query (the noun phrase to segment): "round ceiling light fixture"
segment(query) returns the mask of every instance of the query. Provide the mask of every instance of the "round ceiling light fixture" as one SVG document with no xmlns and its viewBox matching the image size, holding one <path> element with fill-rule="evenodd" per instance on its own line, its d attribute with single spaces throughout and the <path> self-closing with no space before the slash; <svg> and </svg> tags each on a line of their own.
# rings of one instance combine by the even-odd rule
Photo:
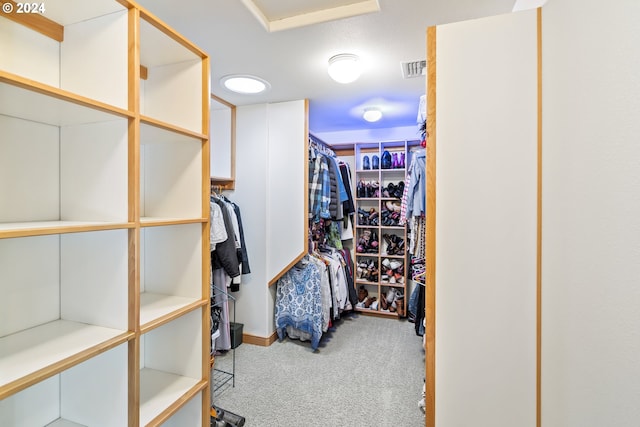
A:
<svg viewBox="0 0 640 427">
<path fill-rule="evenodd" d="M 270 84 L 266 81 L 258 77 L 249 75 L 227 75 L 220 78 L 220 83 L 227 89 L 234 92 L 242 94 L 257 94 L 265 91 L 270 88 Z"/>
<path fill-rule="evenodd" d="M 351 54 L 338 54 L 329 59 L 328 73 L 332 79 L 337 82 L 345 84 L 350 83 L 356 80 L 360 77 L 362 70 L 358 55 Z"/>
<path fill-rule="evenodd" d="M 365 120 L 369 122 L 375 122 L 379 121 L 382 117 L 382 112 L 380 109 L 376 108 L 366 108 L 363 114 L 364 121 Z"/>
</svg>

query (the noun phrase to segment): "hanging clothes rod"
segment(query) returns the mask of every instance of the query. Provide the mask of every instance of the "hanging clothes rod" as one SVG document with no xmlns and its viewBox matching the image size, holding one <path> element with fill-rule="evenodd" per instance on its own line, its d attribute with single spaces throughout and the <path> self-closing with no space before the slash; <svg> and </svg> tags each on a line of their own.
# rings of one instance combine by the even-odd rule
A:
<svg viewBox="0 0 640 427">
<path fill-rule="evenodd" d="M 331 156 L 336 157 L 335 151 L 326 143 L 310 133 L 309 134 L 309 146 L 314 148 L 323 153 Z"/>
<path fill-rule="evenodd" d="M 211 194 L 220 194 L 226 189 L 225 187 L 227 186 L 223 185 L 215 184 L 211 184 L 210 190 Z"/>
</svg>

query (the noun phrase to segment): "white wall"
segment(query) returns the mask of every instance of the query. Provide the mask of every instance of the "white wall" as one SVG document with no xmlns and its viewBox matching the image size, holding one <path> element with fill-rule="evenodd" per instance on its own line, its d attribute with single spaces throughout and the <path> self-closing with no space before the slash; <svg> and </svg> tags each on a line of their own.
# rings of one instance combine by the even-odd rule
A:
<svg viewBox="0 0 640 427">
<path fill-rule="evenodd" d="M 275 287 L 268 288 L 268 283 L 278 266 L 283 266 L 293 261 L 292 254 L 299 255 L 304 249 L 302 233 L 303 218 L 306 214 L 303 208 L 304 198 L 308 196 L 301 186 L 307 178 L 303 176 L 304 164 L 302 154 L 306 137 L 304 133 L 305 113 L 305 101 L 293 101 L 284 103 L 252 105 L 237 108 L 236 165 L 236 190 L 226 194 L 241 207 L 243 225 L 251 270 L 251 274 L 243 276 L 239 291 L 231 295 L 237 298 L 236 321 L 244 324 L 243 333 L 266 338 L 275 332 L 274 319 Z M 284 221 L 289 224 L 290 233 L 283 233 L 279 228 L 283 227 Z M 283 186 L 282 180 L 290 180 L 289 185 Z"/>
<path fill-rule="evenodd" d="M 266 159 L 268 155 L 267 134 L 267 104 L 262 104 L 242 107 L 237 107 L 236 161 L 236 191 L 228 192 L 230 199 L 240 206 L 245 237 L 251 270 L 251 274 L 243 276 L 240 291 L 232 294 L 236 299 L 236 321 L 244 324 L 243 333 L 264 337 L 269 336 L 273 329 L 273 319 L 269 319 L 267 314 L 269 301 L 266 274 L 266 220 L 265 209 L 267 202 L 267 168 Z"/>
<path fill-rule="evenodd" d="M 436 295 L 436 426 L 513 427 L 535 426 L 536 410 L 536 166 L 537 129 L 536 124 L 536 11 L 529 11 L 437 27 L 437 58 Z"/>
<path fill-rule="evenodd" d="M 332 132 L 321 132 L 317 133 L 310 131 L 320 139 L 330 145 L 339 144 L 352 144 L 355 142 L 369 142 L 392 141 L 417 140 L 421 138 L 418 123 L 414 126 L 410 126 L 389 128 L 377 128 Z"/>
<path fill-rule="evenodd" d="M 603 1 L 553 0 L 543 7 L 543 186 L 542 425 L 546 427 L 640 426 L 640 190 L 640 51 L 640 2 L 633 0 Z"/>
<path fill-rule="evenodd" d="M 308 175 L 305 174 L 305 167 L 309 161 L 305 143 L 307 138 L 305 100 L 269 104 L 268 155 L 268 166 L 267 177 L 268 181 L 267 218 L 267 279 L 271 281 L 287 268 L 292 261 L 307 252 L 308 218 L 305 202 L 308 198 L 307 187 Z"/>
</svg>

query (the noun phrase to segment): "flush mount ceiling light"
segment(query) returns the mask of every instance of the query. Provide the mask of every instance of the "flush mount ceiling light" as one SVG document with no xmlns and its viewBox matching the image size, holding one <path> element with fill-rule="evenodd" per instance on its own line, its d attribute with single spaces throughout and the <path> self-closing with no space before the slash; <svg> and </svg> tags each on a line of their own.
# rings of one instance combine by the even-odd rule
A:
<svg viewBox="0 0 640 427">
<path fill-rule="evenodd" d="M 263 92 L 270 88 L 269 83 L 259 77 L 248 75 L 228 75 L 221 78 L 220 81 L 223 86 L 229 90 L 237 93 L 246 94 L 255 94 Z"/>
<path fill-rule="evenodd" d="M 380 109 L 376 108 L 366 108 L 363 115 L 364 120 L 368 121 L 369 122 L 375 122 L 379 121 L 382 117 L 382 113 Z"/>
<path fill-rule="evenodd" d="M 329 63 L 328 72 L 331 78 L 337 82 L 345 84 L 350 83 L 356 80 L 360 77 L 362 71 L 358 56 L 351 54 L 340 54 L 334 56 L 329 59 Z"/>
</svg>

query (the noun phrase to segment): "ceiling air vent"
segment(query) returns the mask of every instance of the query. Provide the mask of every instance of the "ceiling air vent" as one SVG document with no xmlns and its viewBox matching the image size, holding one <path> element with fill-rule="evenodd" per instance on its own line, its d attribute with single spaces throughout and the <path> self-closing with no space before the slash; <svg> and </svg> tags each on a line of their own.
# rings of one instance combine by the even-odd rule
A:
<svg viewBox="0 0 640 427">
<path fill-rule="evenodd" d="M 402 74 L 405 79 L 418 77 L 426 75 L 426 60 L 417 60 L 419 61 L 405 62 L 401 62 Z"/>
</svg>

